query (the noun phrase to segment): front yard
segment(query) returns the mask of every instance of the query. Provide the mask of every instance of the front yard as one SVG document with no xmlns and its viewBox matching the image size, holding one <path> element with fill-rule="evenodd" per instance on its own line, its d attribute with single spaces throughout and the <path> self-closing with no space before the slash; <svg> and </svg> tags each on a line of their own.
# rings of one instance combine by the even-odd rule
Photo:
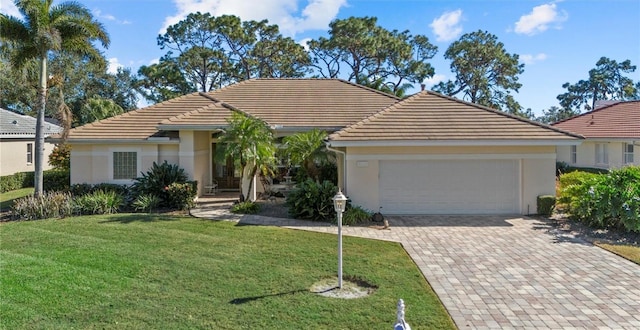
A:
<svg viewBox="0 0 640 330">
<path fill-rule="evenodd" d="M 397 299 L 405 299 L 407 320 L 414 329 L 452 329 L 454 325 L 433 291 L 399 244 L 347 237 L 344 242 L 345 276 L 354 276 L 379 287 L 368 297 L 348 300 L 323 297 L 310 292 L 309 287 L 319 280 L 335 276 L 337 236 L 269 227 L 241 226 L 231 222 L 219 222 L 176 216 L 131 214 L 119 214 L 26 222 L 0 223 L 0 313 L 4 328 L 257 328 L 316 328 L 388 329 L 395 323 Z"/>
</svg>

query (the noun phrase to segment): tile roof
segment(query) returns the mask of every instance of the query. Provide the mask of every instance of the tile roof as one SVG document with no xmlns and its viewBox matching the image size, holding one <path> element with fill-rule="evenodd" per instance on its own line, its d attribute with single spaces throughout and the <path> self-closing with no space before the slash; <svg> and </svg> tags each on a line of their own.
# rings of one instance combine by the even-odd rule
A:
<svg viewBox="0 0 640 330">
<path fill-rule="evenodd" d="M 0 108 L 0 137 L 4 139 L 11 138 L 35 138 L 36 126 L 37 121 L 36 118 L 20 114 Z M 45 127 L 44 135 L 46 136 L 62 132 L 62 127 L 45 121 L 44 127 Z"/>
<path fill-rule="evenodd" d="M 398 101 L 397 97 L 339 79 L 308 79 L 252 79 L 217 90 L 206 93 L 194 93 L 93 123 L 72 129 L 69 134 L 69 140 L 95 140 L 99 139 L 118 140 L 138 140 L 165 134 L 158 129 L 176 130 L 186 127 L 193 129 L 214 129 L 226 124 L 225 118 L 233 111 L 241 111 L 261 119 L 273 127 L 292 128 L 315 127 L 336 130 L 365 118 Z"/>
<path fill-rule="evenodd" d="M 414 141 L 439 140 L 572 140 L 579 137 L 548 126 L 485 107 L 466 102 L 429 91 L 423 91 L 387 108 L 364 120 L 343 129 L 329 136 L 330 141 L 395 141 L 408 140 Z"/>
<path fill-rule="evenodd" d="M 640 101 L 628 101 L 611 104 L 577 116 L 557 122 L 551 125 L 560 129 L 582 135 L 587 138 L 632 138 L 636 139 L 640 138 Z"/>
</svg>

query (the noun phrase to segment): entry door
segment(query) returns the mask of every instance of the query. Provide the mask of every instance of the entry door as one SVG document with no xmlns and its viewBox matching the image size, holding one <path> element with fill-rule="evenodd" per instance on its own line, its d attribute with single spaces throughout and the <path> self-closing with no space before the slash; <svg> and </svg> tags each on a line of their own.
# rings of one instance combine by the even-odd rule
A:
<svg viewBox="0 0 640 330">
<path fill-rule="evenodd" d="M 240 170 L 235 168 L 233 159 L 227 158 L 225 162 L 215 162 L 215 156 L 212 156 L 214 160 L 213 161 L 213 172 L 214 170 L 213 176 L 218 183 L 219 189 L 232 190 L 239 190 L 239 186 L 241 178 Z M 213 151 L 213 155 L 215 155 L 216 149 L 216 145 L 214 144 L 212 149 Z"/>
</svg>

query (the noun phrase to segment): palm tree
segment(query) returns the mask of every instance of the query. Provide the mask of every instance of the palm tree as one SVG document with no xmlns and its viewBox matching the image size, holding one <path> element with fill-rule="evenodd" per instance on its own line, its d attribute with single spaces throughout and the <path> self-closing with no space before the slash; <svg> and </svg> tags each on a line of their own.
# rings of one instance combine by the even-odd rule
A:
<svg viewBox="0 0 640 330">
<path fill-rule="evenodd" d="M 259 171 L 265 174 L 264 171 L 271 165 L 275 163 L 275 147 L 273 134 L 265 122 L 253 117 L 248 116 L 238 112 L 234 112 L 231 118 L 227 119 L 228 127 L 218 141 L 218 145 L 221 147 L 217 153 L 217 159 L 222 161 L 228 158 L 234 159 L 236 165 L 240 167 L 242 175 L 240 185 L 242 200 L 246 200 L 251 192 L 253 182 L 253 178 Z"/>
<path fill-rule="evenodd" d="M 47 95 L 47 59 L 50 53 L 64 51 L 77 54 L 91 58 L 100 58 L 100 52 L 91 42 L 99 40 L 104 47 L 109 47 L 109 38 L 102 24 L 93 19 L 92 15 L 87 8 L 75 2 L 66 2 L 53 6 L 53 0 L 18 0 L 14 2 L 24 18 L 0 14 L 0 41 L 7 44 L 14 49 L 10 60 L 13 68 L 20 68 L 30 61 L 35 60 L 39 61 L 39 79 L 37 115 L 35 146 L 35 156 L 34 195 L 39 196 L 43 190 L 44 134 L 44 117 Z"/>
<path fill-rule="evenodd" d="M 327 132 L 316 129 L 307 132 L 303 132 L 284 137 L 283 141 L 285 149 L 285 153 L 289 160 L 294 165 L 301 165 L 306 171 L 308 176 L 317 181 L 319 180 L 320 174 L 318 166 L 333 161 L 333 154 L 327 150 L 324 141 L 327 137 Z"/>
</svg>

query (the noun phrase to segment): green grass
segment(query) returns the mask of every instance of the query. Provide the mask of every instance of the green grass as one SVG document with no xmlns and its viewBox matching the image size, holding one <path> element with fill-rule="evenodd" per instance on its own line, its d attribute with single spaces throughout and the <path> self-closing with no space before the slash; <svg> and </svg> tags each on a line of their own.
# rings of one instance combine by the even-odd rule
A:
<svg viewBox="0 0 640 330">
<path fill-rule="evenodd" d="M 71 328 L 239 329 L 390 329 L 395 322 L 397 299 L 405 299 L 407 322 L 415 329 L 453 329 L 454 325 L 436 296 L 417 268 L 399 244 L 348 237 L 344 239 L 344 276 L 355 276 L 377 286 L 377 291 L 368 297 L 350 300 L 322 297 L 308 291 L 311 285 L 320 280 L 335 276 L 337 236 L 271 227 L 242 226 L 232 222 L 218 222 L 179 216 L 120 214 L 25 222 L 11 222 L 0 225 L 0 326 L 7 329 L 24 328 L 66 329 Z"/>
<path fill-rule="evenodd" d="M 602 248 L 619 255 L 623 257 L 640 265 L 640 246 L 626 245 L 617 245 L 601 243 L 596 243 L 596 245 Z"/>
<path fill-rule="evenodd" d="M 0 211 L 5 211 L 9 209 L 13 205 L 13 201 L 16 199 L 27 196 L 33 194 L 34 188 L 25 188 L 6 192 L 0 194 Z"/>
</svg>

